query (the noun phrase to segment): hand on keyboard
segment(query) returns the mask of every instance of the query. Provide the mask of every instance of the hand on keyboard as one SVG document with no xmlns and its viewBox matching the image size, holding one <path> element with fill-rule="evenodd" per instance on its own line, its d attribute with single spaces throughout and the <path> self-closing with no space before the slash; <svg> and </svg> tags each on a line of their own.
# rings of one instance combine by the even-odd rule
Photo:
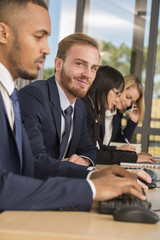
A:
<svg viewBox="0 0 160 240">
<path fill-rule="evenodd" d="M 101 201 L 119 196 L 121 194 L 129 194 L 137 197 L 143 200 L 145 199 L 145 197 L 142 193 L 141 191 L 141 187 L 137 184 L 137 176 L 134 174 L 127 171 L 120 167 L 115 165 L 116 166 L 109 167 L 103 170 L 99 171 L 94 171 L 91 175 L 91 179 L 96 189 L 96 194 L 94 200 L 97 201 Z"/>
<path fill-rule="evenodd" d="M 114 198 L 110 200 L 103 201 L 99 203 L 99 213 L 108 214 L 113 214 L 115 210 L 125 206 L 141 206 L 147 209 L 150 209 L 151 207 L 151 203 L 146 200 L 141 200 L 135 197 L 130 197 L 132 196 L 125 194 L 123 194 L 118 197 Z M 143 190 L 143 194 L 145 195 L 145 193 Z"/>
</svg>

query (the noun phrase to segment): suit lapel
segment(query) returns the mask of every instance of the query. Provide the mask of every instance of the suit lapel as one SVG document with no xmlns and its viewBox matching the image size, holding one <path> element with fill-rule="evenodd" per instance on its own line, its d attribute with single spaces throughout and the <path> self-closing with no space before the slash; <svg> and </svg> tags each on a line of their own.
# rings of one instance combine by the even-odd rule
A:
<svg viewBox="0 0 160 240">
<path fill-rule="evenodd" d="M 110 141 L 112 141 L 112 139 L 115 139 L 115 137 L 117 130 L 117 122 L 116 124 L 117 120 L 117 114 L 113 116 L 113 123 L 112 128 L 113 126 L 111 140 Z"/>
<path fill-rule="evenodd" d="M 9 142 L 10 142 L 14 141 L 13 142 L 15 145 L 15 147 L 17 150 L 16 160 L 14 162 L 14 168 L 15 172 L 19 172 L 20 168 L 20 163 L 19 154 L 15 138 L 14 134 L 12 130 L 9 122 L 8 117 L 4 103 L 1 93 L 0 94 L 0 104 L 2 108 L 2 110 L 4 114 L 4 118 L 7 130 L 9 135 L 8 134 L 9 138 Z M 2 127 L 5 129 L 5 126 Z M 11 144 L 13 143 L 9 143 Z"/>
<path fill-rule="evenodd" d="M 0 101 L 2 108 L 2 109 L 4 112 L 5 118 L 6 116 L 6 121 L 10 130 L 11 130 L 11 133 L 14 138 L 15 139 L 14 135 L 9 122 L 8 117 L 4 103 L 1 93 L 0 94 Z"/>
<path fill-rule="evenodd" d="M 61 111 L 59 95 L 57 87 L 55 82 L 55 78 L 53 77 L 48 80 L 47 79 L 48 83 L 49 98 L 51 105 L 51 109 L 55 123 L 59 139 L 60 139 L 61 133 Z"/>
<path fill-rule="evenodd" d="M 3 99 L 1 93 L 0 94 L 0 102 L 5 115 L 7 118 L 8 123 L 9 122 L 8 119 L 7 113 L 5 107 Z"/>
</svg>

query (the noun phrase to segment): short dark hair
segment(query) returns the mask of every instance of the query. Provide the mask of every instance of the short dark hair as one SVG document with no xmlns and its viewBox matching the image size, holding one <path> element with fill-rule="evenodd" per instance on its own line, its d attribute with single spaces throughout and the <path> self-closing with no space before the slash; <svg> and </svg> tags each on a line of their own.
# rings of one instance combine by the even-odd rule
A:
<svg viewBox="0 0 160 240">
<path fill-rule="evenodd" d="M 88 45 L 92 46 L 98 50 L 99 53 L 98 46 L 98 44 L 95 39 L 94 39 L 88 35 L 86 34 L 77 32 L 77 33 L 72 34 L 66 37 L 59 42 L 58 47 L 57 53 L 57 57 L 63 59 L 61 60 L 65 60 L 68 51 L 73 45 L 78 44 Z"/>
<path fill-rule="evenodd" d="M 114 89 L 112 88 L 120 89 L 120 91 L 123 91 L 124 87 L 124 79 L 122 75 L 119 71 L 114 68 L 107 65 L 103 66 L 100 66 L 98 70 L 94 81 L 92 84 L 92 85 L 87 94 L 88 95 L 90 96 L 92 100 L 95 107 L 96 113 L 100 123 L 102 118 L 103 119 L 105 115 L 105 111 L 107 99 L 107 96 L 110 90 Z"/>
<path fill-rule="evenodd" d="M 28 3 L 32 3 L 40 6 L 48 10 L 48 8 L 46 4 L 43 0 L 0 0 L 0 22 L 4 22 L 6 24 L 11 27 L 13 27 L 13 24 L 15 24 L 13 20 L 14 16 L 17 16 L 20 11 L 23 10 Z M 16 23 L 19 24 L 20 24 L 20 22 Z"/>
</svg>

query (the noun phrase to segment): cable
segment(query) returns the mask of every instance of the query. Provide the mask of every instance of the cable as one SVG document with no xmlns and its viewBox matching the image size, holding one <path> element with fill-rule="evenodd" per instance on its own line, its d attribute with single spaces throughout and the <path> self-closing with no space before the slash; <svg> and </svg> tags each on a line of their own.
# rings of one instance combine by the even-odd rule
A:
<svg viewBox="0 0 160 240">
<path fill-rule="evenodd" d="M 156 212 L 160 211 L 160 209 L 156 209 L 151 211 Z"/>
</svg>

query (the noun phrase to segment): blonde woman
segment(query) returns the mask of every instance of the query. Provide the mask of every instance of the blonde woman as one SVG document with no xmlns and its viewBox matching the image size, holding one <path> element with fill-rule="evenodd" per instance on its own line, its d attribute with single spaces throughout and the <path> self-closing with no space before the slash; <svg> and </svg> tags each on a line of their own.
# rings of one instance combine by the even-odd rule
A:
<svg viewBox="0 0 160 240">
<path fill-rule="evenodd" d="M 140 80 L 137 76 L 133 75 L 128 75 L 124 77 L 125 82 L 125 86 L 123 91 L 120 97 L 118 102 L 116 102 L 117 113 L 113 118 L 113 129 L 111 139 L 110 141 L 119 142 L 123 142 L 130 141 L 134 132 L 135 129 L 138 123 L 142 123 L 144 118 L 145 107 L 144 100 L 144 90 L 142 84 Z M 122 124 L 121 122 L 124 114 L 126 114 L 128 118 L 127 123 L 124 129 L 122 129 Z"/>
</svg>

